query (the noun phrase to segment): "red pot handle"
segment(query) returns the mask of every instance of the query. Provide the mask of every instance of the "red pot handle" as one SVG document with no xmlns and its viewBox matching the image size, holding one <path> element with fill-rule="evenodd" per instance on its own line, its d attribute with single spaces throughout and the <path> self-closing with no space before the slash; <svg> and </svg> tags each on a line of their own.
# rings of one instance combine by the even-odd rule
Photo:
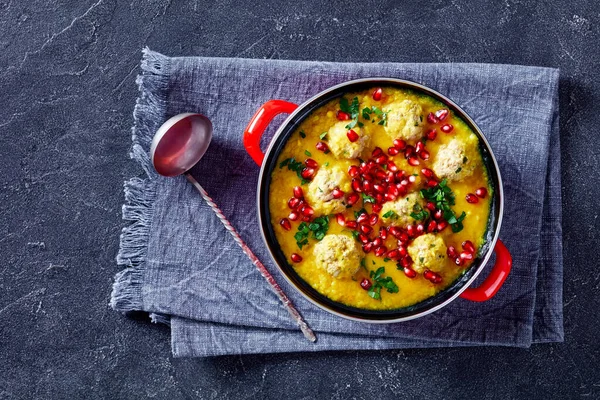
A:
<svg viewBox="0 0 600 400">
<path fill-rule="evenodd" d="M 260 148 L 260 140 L 266 129 L 275 116 L 282 113 L 291 113 L 298 107 L 296 104 L 281 100 L 271 100 L 263 104 L 254 115 L 250 121 L 244 132 L 243 142 L 246 150 L 251 157 L 259 166 L 263 164 L 264 154 Z"/>
<path fill-rule="evenodd" d="M 495 295 L 502 286 L 507 277 L 510 272 L 512 265 L 512 257 L 509 251 L 503 243 L 499 239 L 496 243 L 494 250 L 496 254 L 496 262 L 485 281 L 478 288 L 467 288 L 460 296 L 460 297 L 471 301 L 482 302 L 489 300 Z"/>
</svg>

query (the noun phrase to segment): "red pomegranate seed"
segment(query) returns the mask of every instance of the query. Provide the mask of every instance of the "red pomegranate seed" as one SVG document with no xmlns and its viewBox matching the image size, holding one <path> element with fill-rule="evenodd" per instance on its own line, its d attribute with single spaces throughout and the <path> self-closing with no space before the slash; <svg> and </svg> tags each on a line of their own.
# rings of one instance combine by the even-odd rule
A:
<svg viewBox="0 0 600 400">
<path fill-rule="evenodd" d="M 411 224 L 406 227 L 406 233 L 407 233 L 409 237 L 415 237 L 417 233 L 414 225 Z"/>
<path fill-rule="evenodd" d="M 397 148 L 393 147 L 389 147 L 387 151 L 390 156 L 394 156 L 398 154 L 399 152 L 399 150 Z"/>
<path fill-rule="evenodd" d="M 384 181 L 389 184 L 395 182 L 395 176 L 394 172 L 388 170 L 388 171 L 385 175 Z"/>
<path fill-rule="evenodd" d="M 428 280 L 435 284 L 440 283 L 442 280 L 441 276 L 433 271 L 427 270 L 424 273 L 424 277 Z"/>
<path fill-rule="evenodd" d="M 436 124 L 440 121 L 439 120 L 433 113 L 429 113 L 427 117 L 427 121 L 432 124 Z"/>
<path fill-rule="evenodd" d="M 460 253 L 460 258 L 465 261 L 469 261 L 473 259 L 474 258 L 473 254 L 465 251 L 464 251 Z"/>
<path fill-rule="evenodd" d="M 406 256 L 401 260 L 401 264 L 403 267 L 404 268 L 410 267 L 413 263 L 413 260 L 409 257 L 411 256 Z"/>
<path fill-rule="evenodd" d="M 290 221 L 286 218 L 282 218 L 279 223 L 282 227 L 284 229 L 287 231 L 288 231 L 291 229 L 291 225 Z"/>
<path fill-rule="evenodd" d="M 425 227 L 423 223 L 418 223 L 415 228 L 418 235 L 425 233 Z"/>
<path fill-rule="evenodd" d="M 395 139 L 393 142 L 393 146 L 397 149 L 401 151 L 405 149 L 407 145 L 406 141 L 401 139 Z"/>
<path fill-rule="evenodd" d="M 475 194 L 471 193 L 468 193 L 465 198 L 467 202 L 473 204 L 478 203 L 479 199 L 478 198 Z"/>
<path fill-rule="evenodd" d="M 443 124 L 440 129 L 442 130 L 442 132 L 449 134 L 453 129 L 453 125 L 449 124 Z"/>
<path fill-rule="evenodd" d="M 469 240 L 462 242 L 462 246 L 464 250 L 472 254 L 476 253 L 475 252 L 475 247 L 473 243 Z"/>
<path fill-rule="evenodd" d="M 301 200 L 295 197 L 293 197 L 289 199 L 288 203 L 287 203 L 289 208 L 293 210 L 297 207 Z"/>
<path fill-rule="evenodd" d="M 423 168 L 422 170 L 421 168 L 421 172 L 425 177 L 429 178 L 433 178 L 434 177 L 434 173 L 431 169 L 427 168 Z"/>
<path fill-rule="evenodd" d="M 394 249 L 389 251 L 388 252 L 386 256 L 386 257 L 392 259 L 396 259 L 399 255 L 399 253 L 397 249 Z"/>
<path fill-rule="evenodd" d="M 315 144 L 317 145 L 315 146 L 317 150 L 327 153 L 329 150 L 328 145 L 324 142 L 321 141 Z"/>
<path fill-rule="evenodd" d="M 306 205 L 305 206 L 304 205 L 300 211 L 304 216 L 312 217 L 310 216 L 314 215 L 314 211 L 310 206 Z"/>
<path fill-rule="evenodd" d="M 294 263 L 298 263 L 302 261 L 302 257 L 296 253 L 292 253 L 290 258 Z"/>
<path fill-rule="evenodd" d="M 476 195 L 481 198 L 485 198 L 487 195 L 487 189 L 483 187 L 479 187 L 475 192 Z"/>
<path fill-rule="evenodd" d="M 352 229 L 356 229 L 358 227 L 358 223 L 355 221 L 349 220 L 351 221 L 346 221 L 345 225 L 346 225 L 347 228 Z"/>
<path fill-rule="evenodd" d="M 408 160 L 409 165 L 414 166 L 418 166 L 420 163 L 417 157 L 410 157 Z"/>
<path fill-rule="evenodd" d="M 372 207 L 372 211 L 378 213 L 381 211 L 382 207 L 382 205 L 378 204 L 373 204 Z"/>
<path fill-rule="evenodd" d="M 437 133 L 436 129 L 432 129 L 426 133 L 426 138 L 429 140 L 435 140 L 436 136 L 437 138 Z"/>
<path fill-rule="evenodd" d="M 346 199 L 346 203 L 351 206 L 353 205 L 359 200 L 360 196 L 356 193 L 351 193 Z"/>
<path fill-rule="evenodd" d="M 390 196 L 397 197 L 399 194 L 399 189 L 394 185 L 390 185 L 387 190 L 387 192 Z"/>
<path fill-rule="evenodd" d="M 415 150 L 414 146 L 410 145 L 407 145 L 404 151 L 404 154 L 405 158 L 408 158 L 415 154 Z"/>
<path fill-rule="evenodd" d="M 353 165 L 349 167 L 348 172 L 349 176 L 353 178 L 354 178 L 358 177 L 360 173 L 359 168 L 358 166 L 354 165 Z"/>
<path fill-rule="evenodd" d="M 366 179 L 362 182 L 363 191 L 367 193 L 371 193 L 373 189 L 373 185 L 371 181 Z"/>
<path fill-rule="evenodd" d="M 363 233 L 367 235 L 372 232 L 373 228 L 367 225 L 360 225 L 359 230 Z"/>
<path fill-rule="evenodd" d="M 389 160 L 387 166 L 388 171 L 391 172 L 397 172 L 398 170 L 398 168 L 395 163 L 391 160 Z"/>
<path fill-rule="evenodd" d="M 389 193 L 385 193 L 384 198 L 387 201 L 395 201 L 397 197 L 396 195 Z"/>
<path fill-rule="evenodd" d="M 376 238 L 372 241 L 374 246 L 375 247 L 379 247 L 383 245 L 383 242 L 381 238 L 379 237 Z"/>
<path fill-rule="evenodd" d="M 379 218 L 379 216 L 375 213 L 374 213 L 370 215 L 369 219 L 369 223 L 372 227 L 373 226 L 378 222 Z"/>
<path fill-rule="evenodd" d="M 387 248 L 384 246 L 379 246 L 381 247 L 377 247 L 374 251 L 374 254 L 378 257 L 380 257 L 384 255 L 387 251 Z"/>
<path fill-rule="evenodd" d="M 407 277 L 412 279 L 412 278 L 416 277 L 417 273 L 412 268 L 408 267 L 403 267 L 403 271 L 404 273 Z"/>
<path fill-rule="evenodd" d="M 439 222 L 437 226 L 437 230 L 440 232 L 444 230 L 448 225 L 448 222 L 443 220 Z"/>
<path fill-rule="evenodd" d="M 316 171 L 312 168 L 304 168 L 301 172 L 301 174 L 302 178 L 307 179 L 312 179 L 314 176 Z"/>
<path fill-rule="evenodd" d="M 432 233 L 436 231 L 437 227 L 437 223 L 436 222 L 432 220 L 432 222 L 431 220 L 427 226 L 427 231 L 428 233 Z"/>
<path fill-rule="evenodd" d="M 288 219 L 292 221 L 294 221 L 298 220 L 300 216 L 299 215 L 297 212 L 293 211 L 288 215 Z"/>
<path fill-rule="evenodd" d="M 369 253 L 373 247 L 373 244 L 371 243 L 365 243 L 367 244 L 363 244 L 362 248 L 365 253 Z"/>
<path fill-rule="evenodd" d="M 377 157 L 384 154 L 382 149 L 379 147 L 375 147 L 375 148 L 372 152 L 372 156 L 375 157 Z"/>
<path fill-rule="evenodd" d="M 373 100 L 377 101 L 381 100 L 382 94 L 383 93 L 382 88 L 377 88 L 372 94 L 372 96 Z"/>
<path fill-rule="evenodd" d="M 367 221 L 369 217 L 368 214 L 363 212 L 357 217 L 356 222 L 360 224 L 362 224 Z"/>
<path fill-rule="evenodd" d="M 377 193 L 375 196 L 375 200 L 376 204 L 382 204 L 384 201 L 384 196 L 381 194 Z"/>
<path fill-rule="evenodd" d="M 447 249 L 447 256 L 452 259 L 454 259 L 460 255 L 454 246 L 448 246 Z"/>
<path fill-rule="evenodd" d="M 313 159 L 309 158 L 304 161 L 304 162 L 306 166 L 313 169 L 318 167 L 318 163 Z"/>
<path fill-rule="evenodd" d="M 438 185 L 438 182 L 434 179 L 429 179 L 426 184 L 429 187 L 434 187 Z"/>
<path fill-rule="evenodd" d="M 459 256 L 457 257 L 456 257 L 454 261 L 457 266 L 463 266 L 464 264 L 464 260 L 460 258 L 460 256 Z"/>
<path fill-rule="evenodd" d="M 412 183 L 416 182 L 416 176 L 412 175 L 411 174 L 408 178 L 408 180 L 411 184 Z"/>
<path fill-rule="evenodd" d="M 381 240 L 386 240 L 388 236 L 388 231 L 385 227 L 381 226 L 379 230 L 379 236 L 383 239 Z"/>
<path fill-rule="evenodd" d="M 369 242 L 369 237 L 364 234 L 359 234 L 358 237 L 361 242 L 361 243 L 365 244 Z"/>
<path fill-rule="evenodd" d="M 339 189 L 340 188 L 336 188 L 332 191 L 332 195 L 334 199 L 339 199 L 343 197 L 344 196 L 344 192 Z"/>
<path fill-rule="evenodd" d="M 425 146 L 423 142 L 422 141 L 418 141 L 415 146 L 415 152 L 418 153 L 419 153 L 425 149 Z"/>
<path fill-rule="evenodd" d="M 375 178 L 382 180 L 385 180 L 387 176 L 387 175 L 386 171 L 380 169 L 378 170 L 377 170 L 375 174 Z"/>
<path fill-rule="evenodd" d="M 345 218 L 343 214 L 339 213 L 340 214 L 336 214 L 336 219 L 337 223 L 341 226 L 345 226 Z"/>
<path fill-rule="evenodd" d="M 398 238 L 401 241 L 405 243 L 407 243 L 409 240 L 410 239 L 408 233 L 401 232 Z"/>
<path fill-rule="evenodd" d="M 390 226 L 388 229 L 388 233 L 395 237 L 395 238 L 399 238 L 399 236 L 402 232 L 399 227 L 394 226 Z"/>
<path fill-rule="evenodd" d="M 382 165 L 387 164 L 388 160 L 388 157 L 385 155 L 381 155 L 376 158 L 375 161 L 377 164 Z"/>
<path fill-rule="evenodd" d="M 450 112 L 446 109 L 441 109 L 435 112 L 435 116 L 440 120 L 438 121 L 444 121 L 447 117 L 449 113 Z"/>
<path fill-rule="evenodd" d="M 425 206 L 428 210 L 433 211 L 437 208 L 436 207 L 434 203 L 429 201 L 428 201 Z"/>
<path fill-rule="evenodd" d="M 430 156 L 430 153 L 426 150 L 421 150 L 423 151 L 419 152 L 419 157 L 424 160 L 428 160 Z"/>
<path fill-rule="evenodd" d="M 338 110 L 336 114 L 337 119 L 341 121 L 348 120 L 350 120 L 350 115 L 340 110 Z"/>
<path fill-rule="evenodd" d="M 303 189 L 299 186 L 295 186 L 293 189 L 293 194 L 295 198 L 299 199 L 303 199 Z"/>
<path fill-rule="evenodd" d="M 406 186 L 404 186 L 399 184 L 395 186 L 398 188 L 399 192 L 399 196 L 405 196 L 407 194 L 407 190 Z M 399 185 L 401 186 L 398 186 Z"/>
<path fill-rule="evenodd" d="M 382 194 L 386 192 L 386 187 L 380 184 L 374 184 L 373 186 L 373 190 L 379 193 L 383 193 Z"/>
<path fill-rule="evenodd" d="M 363 290 L 368 290 L 371 288 L 372 284 L 370 280 L 364 277 L 360 283 L 361 288 L 365 289 Z"/>
<path fill-rule="evenodd" d="M 347 132 L 347 136 L 350 142 L 355 142 L 359 139 L 359 135 L 353 130 L 352 129 Z"/>
<path fill-rule="evenodd" d="M 434 219 L 438 220 L 442 219 L 443 215 L 443 214 L 442 210 L 436 210 L 433 216 L 434 218 Z"/>
<path fill-rule="evenodd" d="M 351 181 L 351 186 L 354 191 L 358 193 L 362 192 L 363 190 L 363 186 L 358 178 L 353 178 Z"/>
<path fill-rule="evenodd" d="M 402 246 L 399 246 L 398 248 L 398 252 L 400 257 L 406 257 L 408 253 L 406 247 Z"/>
</svg>

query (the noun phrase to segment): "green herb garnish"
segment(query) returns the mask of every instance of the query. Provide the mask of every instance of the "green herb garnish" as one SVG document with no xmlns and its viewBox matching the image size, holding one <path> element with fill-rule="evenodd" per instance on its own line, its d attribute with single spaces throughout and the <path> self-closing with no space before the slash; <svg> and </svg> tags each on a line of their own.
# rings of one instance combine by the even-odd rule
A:
<svg viewBox="0 0 600 400">
<path fill-rule="evenodd" d="M 374 299 L 381 300 L 381 289 L 384 288 L 390 293 L 397 293 L 399 290 L 398 286 L 394 283 L 391 277 L 385 277 L 381 276 L 385 273 L 385 267 L 382 266 L 375 271 L 370 271 L 370 276 L 373 280 L 373 283 L 371 287 L 368 291 L 368 295 Z"/>
<path fill-rule="evenodd" d="M 340 100 L 340 110 L 346 113 L 351 116 L 352 121 L 347 125 L 346 124 L 346 129 L 351 129 L 358 125 L 360 128 L 364 125 L 358 121 L 359 111 L 359 102 L 358 97 L 354 97 L 350 104 L 346 98 L 342 97 Z"/>
<path fill-rule="evenodd" d="M 304 153 L 306 156 L 310 157 L 313 155 L 307 150 L 305 150 Z"/>
<path fill-rule="evenodd" d="M 390 210 L 388 211 L 382 215 L 383 218 L 396 219 L 398 218 L 398 214 L 394 211 L 392 210 Z"/>
<path fill-rule="evenodd" d="M 329 226 L 329 221 L 328 216 L 324 216 L 316 218 L 309 224 L 302 222 L 298 227 L 298 231 L 294 236 L 298 246 L 301 250 L 304 245 L 308 244 L 308 239 L 312 231 L 312 238 L 318 241 L 322 240 L 328 230 Z"/>
<path fill-rule="evenodd" d="M 279 165 L 279 169 L 283 168 L 287 166 L 288 170 L 295 171 L 297 175 L 301 180 L 301 184 L 304 185 L 309 182 L 309 181 L 303 178 L 301 174 L 301 173 L 304 168 L 304 167 L 303 163 L 295 160 L 295 158 L 290 158 L 283 160 Z M 307 153 L 307 151 L 304 152 Z"/>
<path fill-rule="evenodd" d="M 306 138 L 306 136 L 305 132 L 301 130 L 299 133 L 299 134 L 301 137 L 302 138 Z"/>
<path fill-rule="evenodd" d="M 447 180 L 445 179 L 433 188 L 423 189 L 420 192 L 420 196 L 427 200 L 435 203 L 436 207 L 442 211 L 443 218 L 450 224 L 453 232 L 456 233 L 461 231 L 464 227 L 462 223 L 467 214 L 463 211 L 458 218 L 451 208 L 451 206 L 455 205 L 455 197 L 451 189 L 447 185 Z"/>
<path fill-rule="evenodd" d="M 375 203 L 375 199 L 372 197 L 365 194 L 366 193 L 361 193 L 363 201 L 363 205 L 365 203 L 370 203 L 374 204 Z"/>
<path fill-rule="evenodd" d="M 387 112 L 385 112 L 376 106 L 371 106 L 370 108 L 368 107 L 363 108 L 362 115 L 363 119 L 367 120 L 371 120 L 372 124 L 376 122 L 375 116 L 377 116 L 379 120 L 378 125 L 387 126 Z"/>
<path fill-rule="evenodd" d="M 430 214 L 419 205 L 420 204 L 415 204 L 413 207 L 413 212 L 411 212 L 410 216 L 416 220 L 420 221 L 421 220 L 425 220 L 429 215 Z"/>
<path fill-rule="evenodd" d="M 319 138 L 322 140 L 328 140 L 326 139 L 328 132 L 323 132 L 323 133 L 319 135 Z"/>
</svg>

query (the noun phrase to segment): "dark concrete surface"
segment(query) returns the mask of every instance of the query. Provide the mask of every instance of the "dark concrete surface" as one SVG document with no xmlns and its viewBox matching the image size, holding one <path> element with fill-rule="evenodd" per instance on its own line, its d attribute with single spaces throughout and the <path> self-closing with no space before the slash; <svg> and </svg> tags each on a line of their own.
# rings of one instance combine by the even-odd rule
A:
<svg viewBox="0 0 600 400">
<path fill-rule="evenodd" d="M 598 260 L 598 222 L 600 126 L 600 4 L 598 0 L 469 2 L 464 0 L 363 2 L 274 1 L 270 4 L 247 1 L 198 1 L 30 0 L 0 0 L 0 351 L 0 398 L 287 398 L 469 398 L 498 399 L 521 398 L 600 398 L 599 346 L 600 266 Z M 565 344 L 534 345 L 531 349 L 485 348 L 242 356 L 207 359 L 172 359 L 167 328 L 125 318 L 108 308 L 120 230 L 123 179 L 141 171 L 128 157 L 140 51 L 144 45 L 167 54 L 346 61 L 477 62 L 506 63 L 560 67 L 562 76 L 560 92 L 564 211 L 565 284 L 564 288 Z"/>
</svg>

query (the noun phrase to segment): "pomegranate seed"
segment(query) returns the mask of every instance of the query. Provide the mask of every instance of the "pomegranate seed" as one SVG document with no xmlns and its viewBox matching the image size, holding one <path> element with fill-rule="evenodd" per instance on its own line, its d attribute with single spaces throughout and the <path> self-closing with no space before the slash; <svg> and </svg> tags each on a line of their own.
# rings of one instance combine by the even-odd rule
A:
<svg viewBox="0 0 600 400">
<path fill-rule="evenodd" d="M 465 261 L 469 261 L 473 259 L 474 258 L 473 254 L 472 254 L 468 252 L 464 251 L 460 253 L 460 259 L 464 260 Z"/>
<path fill-rule="evenodd" d="M 436 124 L 440 121 L 439 120 L 433 113 L 429 113 L 427 117 L 427 121 L 432 124 Z"/>
<path fill-rule="evenodd" d="M 427 270 L 423 274 L 425 278 L 435 284 L 440 283 L 442 280 L 441 276 L 433 271 Z"/>
<path fill-rule="evenodd" d="M 361 242 L 361 243 L 365 244 L 369 242 L 369 237 L 364 234 L 359 234 L 358 237 Z"/>
<path fill-rule="evenodd" d="M 388 233 L 397 238 L 402 233 L 400 229 L 401 228 L 399 228 L 395 226 L 390 226 L 388 229 Z"/>
<path fill-rule="evenodd" d="M 371 250 L 373 246 L 373 244 L 371 243 L 365 243 L 367 244 L 363 244 L 362 248 L 365 253 L 369 253 Z"/>
<path fill-rule="evenodd" d="M 379 147 L 375 147 L 375 148 L 372 152 L 372 156 L 375 157 L 377 157 L 384 154 L 382 149 Z"/>
<path fill-rule="evenodd" d="M 436 207 L 434 203 L 429 201 L 428 201 L 425 206 L 428 210 L 433 211 L 434 211 Z"/>
<path fill-rule="evenodd" d="M 393 172 L 397 172 L 398 170 L 398 168 L 395 163 L 391 160 L 389 160 L 387 165 L 388 171 Z"/>
<path fill-rule="evenodd" d="M 372 186 L 372 182 L 369 180 L 363 180 L 362 184 L 363 188 L 363 191 L 367 193 L 371 193 L 373 188 Z"/>
<path fill-rule="evenodd" d="M 372 207 L 372 211 L 378 213 L 381 211 L 382 207 L 382 205 L 378 204 L 373 204 Z"/>
<path fill-rule="evenodd" d="M 412 268 L 408 267 L 403 267 L 403 271 L 406 276 L 412 279 L 412 278 L 416 277 L 417 273 Z"/>
<path fill-rule="evenodd" d="M 386 228 L 382 226 L 379 230 L 379 236 L 383 239 L 381 240 L 386 240 L 388 236 L 388 232 Z"/>
<path fill-rule="evenodd" d="M 340 213 L 336 215 L 336 219 L 337 223 L 341 226 L 345 226 L 346 225 L 345 218 L 343 214 Z"/>
<path fill-rule="evenodd" d="M 403 242 L 406 243 L 409 241 L 409 237 L 408 233 L 406 233 L 402 232 L 399 236 L 399 238 L 398 239 Z"/>
<path fill-rule="evenodd" d="M 425 177 L 429 178 L 433 178 L 434 177 L 434 173 L 431 169 L 427 168 L 423 168 L 422 170 L 421 168 L 421 172 Z"/>
<path fill-rule="evenodd" d="M 381 100 L 382 94 L 382 88 L 376 88 L 372 95 L 373 100 L 377 101 Z"/>
<path fill-rule="evenodd" d="M 390 156 L 394 156 L 398 154 L 399 154 L 400 151 L 397 148 L 393 147 L 389 147 L 387 151 Z"/>
<path fill-rule="evenodd" d="M 444 121 L 447 117 L 449 113 L 450 112 L 446 109 L 441 109 L 435 112 L 435 116 L 440 120 L 438 121 Z"/>
<path fill-rule="evenodd" d="M 436 210 L 433 217 L 435 218 L 433 219 L 440 220 L 442 218 L 443 214 L 442 210 Z"/>
<path fill-rule="evenodd" d="M 300 211 L 304 216 L 310 216 L 314 215 L 314 211 L 311 206 L 305 205 L 305 207 L 304 205 Z"/>
<path fill-rule="evenodd" d="M 305 204 L 304 200 L 300 200 L 297 205 L 296 207 L 296 211 L 299 211 L 306 203 Z"/>
<path fill-rule="evenodd" d="M 287 231 L 288 231 L 291 229 L 291 225 L 290 221 L 286 218 L 282 218 L 279 223 L 282 227 L 284 229 Z"/>
<path fill-rule="evenodd" d="M 436 231 L 437 227 L 437 223 L 436 222 L 432 220 L 432 222 L 431 220 L 427 226 L 427 231 L 428 233 L 432 233 Z"/>
<path fill-rule="evenodd" d="M 385 175 L 384 181 L 389 184 L 395 182 L 395 176 L 394 172 L 390 171 L 388 171 Z"/>
<path fill-rule="evenodd" d="M 360 283 L 361 288 L 365 289 L 363 290 L 368 290 L 371 288 L 372 284 L 370 280 L 364 277 Z"/>
<path fill-rule="evenodd" d="M 448 246 L 447 249 L 447 256 L 452 259 L 453 259 L 459 256 L 459 254 L 454 246 Z"/>
<path fill-rule="evenodd" d="M 310 216 L 302 216 L 302 221 L 306 222 L 310 222 L 312 217 Z"/>
<path fill-rule="evenodd" d="M 395 201 L 397 197 L 396 195 L 390 193 L 386 193 L 384 196 L 384 199 L 387 201 Z"/>
<path fill-rule="evenodd" d="M 396 188 L 397 187 L 399 191 L 399 196 L 405 196 L 407 194 L 407 190 L 406 186 L 402 186 L 402 184 L 399 188 L 397 184 Z"/>
<path fill-rule="evenodd" d="M 355 178 L 359 176 L 360 172 L 358 166 L 354 165 L 353 165 L 349 167 L 348 172 L 349 176 L 353 178 Z"/>
<path fill-rule="evenodd" d="M 328 146 L 325 142 L 319 141 L 321 142 L 316 143 L 316 149 L 323 152 L 328 152 L 329 150 Z"/>
<path fill-rule="evenodd" d="M 407 145 L 404 151 L 404 154 L 405 158 L 409 158 L 410 157 L 415 153 L 415 149 L 414 146 L 410 145 Z"/>
<path fill-rule="evenodd" d="M 350 142 L 355 142 L 359 139 L 359 135 L 353 130 L 352 129 L 347 132 L 347 136 Z"/>
<path fill-rule="evenodd" d="M 303 199 L 303 189 L 299 186 L 295 186 L 293 189 L 293 193 L 295 198 L 299 199 Z"/>
<path fill-rule="evenodd" d="M 356 221 L 357 223 L 362 224 L 367 221 L 369 217 L 367 213 L 362 213 L 357 217 Z"/>
<path fill-rule="evenodd" d="M 425 146 L 423 142 L 422 141 L 418 141 L 415 146 L 415 152 L 418 153 L 419 153 L 425 149 Z"/>
<path fill-rule="evenodd" d="M 410 157 L 408 160 L 409 165 L 414 166 L 418 166 L 420 163 L 418 159 L 419 158 L 414 157 Z"/>
<path fill-rule="evenodd" d="M 416 177 L 413 175 L 412 175 L 408 177 L 408 181 L 411 183 L 417 182 L 416 181 Z"/>
<path fill-rule="evenodd" d="M 397 250 L 400 257 L 406 257 L 408 252 L 407 253 L 407 249 L 403 246 L 399 246 Z"/>
<path fill-rule="evenodd" d="M 304 162 L 306 166 L 313 169 L 318 167 L 318 163 L 313 159 L 309 158 L 304 161 Z"/>
<path fill-rule="evenodd" d="M 388 157 L 384 155 L 383 155 L 376 157 L 375 161 L 377 164 L 382 165 L 387 164 L 388 160 Z"/>
<path fill-rule="evenodd" d="M 336 114 L 337 119 L 341 121 L 348 120 L 350 120 L 350 115 L 345 112 L 338 110 Z"/>
<path fill-rule="evenodd" d="M 395 139 L 393 142 L 394 147 L 399 150 L 401 151 L 405 149 L 407 145 L 406 141 L 401 139 Z"/>
<path fill-rule="evenodd" d="M 429 187 L 434 187 L 438 185 L 438 182 L 434 179 L 429 179 L 426 184 Z"/>
<path fill-rule="evenodd" d="M 419 152 L 419 157 L 424 160 L 428 160 L 430 156 L 430 153 L 426 150 L 421 150 L 423 151 Z"/>
<path fill-rule="evenodd" d="M 476 195 L 481 198 L 485 198 L 487 195 L 487 189 L 483 187 L 479 187 L 475 192 Z"/>
<path fill-rule="evenodd" d="M 396 259 L 399 255 L 399 253 L 397 249 L 389 250 L 386 256 L 391 259 Z"/>
<path fill-rule="evenodd" d="M 381 247 L 377 247 L 374 251 L 374 254 L 378 257 L 380 257 L 384 255 L 387 251 L 387 248 L 384 246 L 379 246 Z"/>
<path fill-rule="evenodd" d="M 397 197 L 399 194 L 399 189 L 394 185 L 390 185 L 388 188 L 387 192 L 390 196 Z"/>
<path fill-rule="evenodd" d="M 302 257 L 296 253 L 292 253 L 290 258 L 294 263 L 298 263 L 302 261 Z"/>
<path fill-rule="evenodd" d="M 301 172 L 301 174 L 302 178 L 307 179 L 312 179 L 314 176 L 316 171 L 312 168 L 304 168 Z"/>
<path fill-rule="evenodd" d="M 473 204 L 478 203 L 479 199 L 478 198 L 475 194 L 471 193 L 468 193 L 465 198 L 467 202 Z"/>
<path fill-rule="evenodd" d="M 437 133 L 436 129 L 432 129 L 426 133 L 426 138 L 429 140 L 435 140 L 436 136 L 437 138 Z"/>
<path fill-rule="evenodd" d="M 379 237 L 376 238 L 372 241 L 374 246 L 375 247 L 379 247 L 383 245 L 383 242 L 381 238 Z"/>
<path fill-rule="evenodd" d="M 418 223 L 416 226 L 416 231 L 419 235 L 425 232 L 425 227 L 423 223 Z"/>
<path fill-rule="evenodd" d="M 293 211 L 288 215 L 288 219 L 292 221 L 295 221 L 299 219 L 299 214 L 297 212 Z"/>
<path fill-rule="evenodd" d="M 388 173 L 386 173 L 386 171 L 380 169 L 375 173 L 375 177 L 378 179 L 382 180 L 386 180 Z"/>
<path fill-rule="evenodd" d="M 386 192 L 386 187 L 382 185 L 378 184 L 374 184 L 373 187 L 374 190 L 379 193 L 383 193 L 382 194 Z"/>
<path fill-rule="evenodd" d="M 368 234 L 372 232 L 373 228 L 367 225 L 360 225 L 359 230 L 363 233 L 368 235 Z"/>
<path fill-rule="evenodd" d="M 409 237 L 415 237 L 417 232 L 414 225 L 411 224 L 406 227 L 406 233 L 407 233 Z"/>
<path fill-rule="evenodd" d="M 374 213 L 370 215 L 369 219 L 369 223 L 372 227 L 373 226 L 378 222 L 379 218 L 379 216 L 375 213 Z"/>
<path fill-rule="evenodd" d="M 363 162 L 362 162 L 359 167 L 359 170 L 360 174 L 364 174 L 368 172 L 369 167 L 368 167 L 367 163 Z"/>
<path fill-rule="evenodd" d="M 358 223 L 355 221 L 349 220 L 351 221 L 346 221 L 346 227 L 350 229 L 356 229 L 358 227 Z"/>
<path fill-rule="evenodd" d="M 381 194 L 377 193 L 375 196 L 375 202 L 378 204 L 382 204 L 384 201 L 384 196 Z"/>
<path fill-rule="evenodd" d="M 351 186 L 354 191 L 358 193 L 362 192 L 363 191 L 363 187 L 360 180 L 357 178 L 353 178 L 351 182 Z"/>
<path fill-rule="evenodd" d="M 288 203 L 287 203 L 289 208 L 293 210 L 296 209 L 296 208 L 301 200 L 295 197 L 293 197 L 289 199 Z"/>
<path fill-rule="evenodd" d="M 459 257 L 461 256 L 458 256 L 454 261 L 457 266 L 463 266 L 464 264 L 464 260 Z"/>
<path fill-rule="evenodd" d="M 464 250 L 472 254 L 476 253 L 475 252 L 475 247 L 471 241 L 467 240 L 462 243 L 462 246 Z"/>
<path fill-rule="evenodd" d="M 409 257 L 411 256 L 405 256 L 401 261 L 401 265 L 405 268 L 409 267 L 413 264 L 413 260 Z"/>
<path fill-rule="evenodd" d="M 347 197 L 346 202 L 347 204 L 351 206 L 353 205 L 359 200 L 360 196 L 356 193 L 352 193 Z"/>
<path fill-rule="evenodd" d="M 440 232 L 444 230 L 448 225 L 448 222 L 446 221 L 440 221 L 437 226 L 437 230 Z"/>
<path fill-rule="evenodd" d="M 440 129 L 442 130 L 442 132 L 449 134 L 453 129 L 453 125 L 449 124 L 443 124 Z"/>
<path fill-rule="evenodd" d="M 340 188 L 336 188 L 332 191 L 332 195 L 334 199 L 339 199 L 343 197 L 344 196 L 344 192 L 339 189 Z"/>
</svg>

